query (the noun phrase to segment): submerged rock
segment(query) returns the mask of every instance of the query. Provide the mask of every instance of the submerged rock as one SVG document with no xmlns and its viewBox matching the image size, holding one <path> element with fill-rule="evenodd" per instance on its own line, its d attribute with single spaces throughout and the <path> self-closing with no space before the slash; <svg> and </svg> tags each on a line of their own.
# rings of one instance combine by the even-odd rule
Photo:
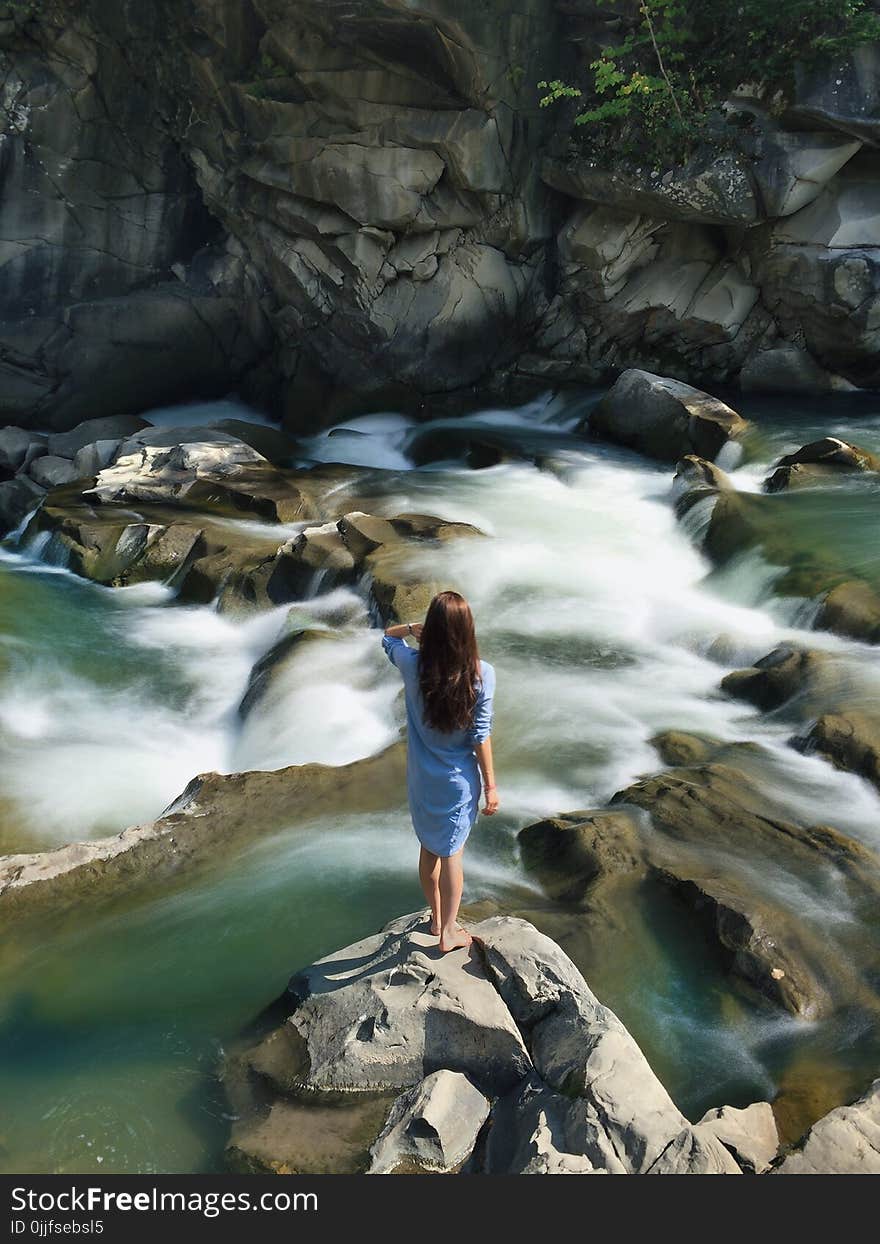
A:
<svg viewBox="0 0 880 1244">
<path fill-rule="evenodd" d="M 797 747 L 806 752 L 818 752 L 837 767 L 864 778 L 880 790 L 880 720 L 860 711 L 835 712 L 821 715 L 806 735 L 796 741 Z"/>
<path fill-rule="evenodd" d="M 247 842 L 317 814 L 396 808 L 405 779 L 405 747 L 397 742 L 376 755 L 344 766 L 308 764 L 275 770 L 222 775 L 214 773 L 197 776 L 158 819 L 107 838 L 75 843 L 47 852 L 0 856 L 0 925 L 33 917 L 41 919 L 87 901 L 91 907 L 113 900 L 126 891 L 147 891 L 176 884 L 188 868 L 239 848 Z"/>
<path fill-rule="evenodd" d="M 607 809 L 568 813 L 526 827 L 519 835 L 524 863 L 554 900 L 565 905 L 572 920 L 589 921 L 594 909 L 626 913 L 628 903 L 642 901 L 638 887 L 670 887 L 718 949 L 725 968 L 735 978 L 794 1014 L 816 1018 L 846 1004 L 876 1008 L 876 954 L 869 945 L 853 961 L 849 945 L 832 943 L 806 922 L 786 887 L 758 883 L 758 876 L 787 876 L 790 885 L 821 888 L 830 874 L 858 908 L 870 911 L 880 897 L 880 860 L 864 847 L 831 827 L 801 825 L 783 814 L 752 773 L 760 775 L 769 758 L 757 744 L 723 743 L 708 737 L 669 732 L 651 740 L 665 762 L 678 767 L 637 782 L 616 794 Z"/>
<path fill-rule="evenodd" d="M 590 432 L 664 461 L 674 462 L 690 453 L 713 461 L 728 440 L 741 438 L 748 426 L 744 419 L 718 399 L 679 381 L 631 368 L 623 373 L 591 413 L 588 424 Z"/>
<path fill-rule="evenodd" d="M 474 925 L 475 947 L 440 955 L 421 914 L 396 920 L 381 933 L 327 957 L 292 978 L 290 990 L 272 1009 L 287 1017 L 259 1041 L 227 1056 L 223 1081 L 240 1117 L 232 1129 L 229 1151 L 235 1166 L 304 1172 L 328 1168 L 325 1126 L 312 1140 L 309 1111 L 339 1110 L 338 1144 L 347 1168 L 379 1172 L 464 1169 L 469 1173 L 603 1173 L 741 1171 L 728 1150 L 709 1130 L 692 1127 L 678 1110 L 620 1020 L 594 997 L 579 972 L 558 946 L 522 919 L 496 915 Z M 365 1115 L 351 1112 L 351 1101 L 369 1103 L 388 1087 L 405 1089 L 395 1102 L 379 1103 L 372 1117 L 375 1138 L 365 1156 Z M 361 1150 L 360 1166 L 350 1161 L 356 1148 Z"/>
</svg>

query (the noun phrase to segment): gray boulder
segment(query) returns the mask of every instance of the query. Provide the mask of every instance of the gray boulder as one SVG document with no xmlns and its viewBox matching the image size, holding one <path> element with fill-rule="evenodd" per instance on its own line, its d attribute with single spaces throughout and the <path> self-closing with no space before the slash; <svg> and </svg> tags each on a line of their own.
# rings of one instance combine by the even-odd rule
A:
<svg viewBox="0 0 880 1244">
<path fill-rule="evenodd" d="M 855 48 L 830 63 L 824 58 L 813 67 L 796 66 L 796 97 L 785 118 L 800 127 L 806 124 L 843 133 L 874 145 L 880 144 L 880 54 L 875 44 L 866 44 Z"/>
<path fill-rule="evenodd" d="M 69 431 L 50 434 L 48 440 L 48 454 L 73 459 L 80 450 L 99 441 L 113 440 L 117 441 L 152 426 L 145 420 L 135 415 L 118 415 L 85 420 Z"/>
<path fill-rule="evenodd" d="M 742 1174 L 742 1170 L 729 1150 L 713 1132 L 696 1126 L 683 1128 L 646 1172 L 653 1175 L 673 1175 L 694 1174 L 701 1175 Z"/>
<path fill-rule="evenodd" d="M 29 473 L 34 482 L 43 488 L 50 489 L 70 483 L 78 476 L 74 465 L 69 459 L 48 454 L 35 459 L 29 466 Z"/>
<path fill-rule="evenodd" d="M 821 394 L 843 387 L 852 387 L 831 374 L 816 361 L 808 351 L 793 345 L 784 345 L 770 348 L 755 354 L 745 362 L 740 372 L 740 387 L 747 392 Z"/>
<path fill-rule="evenodd" d="M 228 1055 L 224 1079 L 237 1115 L 230 1152 L 235 1165 L 251 1169 L 339 1169 L 362 1144 L 367 1126 L 376 1128 L 369 1159 L 344 1169 L 370 1169 L 373 1173 L 459 1169 L 464 1161 L 469 1173 L 632 1173 L 652 1170 L 740 1172 L 728 1149 L 707 1127 L 693 1128 L 676 1108 L 623 1024 L 594 997 L 574 965 L 557 945 L 522 919 L 496 915 L 473 925 L 474 946 L 441 956 L 421 914 L 393 921 L 381 933 L 333 954 L 296 975 L 274 1011 L 289 1017 L 260 1041 Z M 383 1090 L 407 1090 L 385 1106 L 384 1121 L 349 1114 L 352 1102 L 375 1102 Z M 312 1142 L 308 1138 L 309 1111 L 339 1109 L 336 1126 L 322 1124 Z M 331 1134 L 338 1152 L 335 1166 L 325 1144 Z M 474 1148 L 488 1115 L 487 1142 Z"/>
<path fill-rule="evenodd" d="M 289 1089 L 294 1084 L 308 1091 L 371 1092 L 413 1085 L 435 1069 L 463 1072 L 479 1090 L 495 1095 L 513 1086 L 531 1069 L 531 1061 L 517 1025 L 489 980 L 480 971 L 464 971 L 470 957 L 465 949 L 440 956 L 422 917 L 415 917 L 323 959 L 293 977 L 288 988 L 297 1005 L 287 1023 L 301 1041 L 305 1059 L 301 1068 L 290 1067 L 283 1084 Z"/>
<path fill-rule="evenodd" d="M 767 1171 L 779 1151 L 779 1136 L 772 1106 L 766 1102 L 756 1102 L 743 1109 L 726 1106 L 709 1110 L 695 1127 L 694 1131 L 703 1135 L 710 1133 L 732 1153 L 740 1167 L 757 1174 Z"/>
<path fill-rule="evenodd" d="M 874 1081 L 866 1093 L 854 1103 L 834 1109 L 811 1128 L 802 1144 L 773 1170 L 773 1175 L 826 1174 L 880 1174 L 880 1079 Z"/>
<path fill-rule="evenodd" d="M 121 440 L 117 438 L 111 439 L 101 439 L 82 447 L 78 449 L 73 459 L 73 465 L 76 473 L 75 478 L 82 479 L 93 477 L 111 464 L 121 444 Z"/>
<path fill-rule="evenodd" d="M 0 535 L 4 535 L 18 526 L 26 516 L 35 508 L 45 495 L 45 490 L 25 475 L 14 479 L 0 481 Z"/>
<path fill-rule="evenodd" d="M 673 462 L 690 453 L 713 461 L 728 441 L 742 437 L 748 426 L 747 422 L 723 402 L 682 382 L 636 369 L 630 369 L 622 374 L 591 413 L 588 425 L 590 432 L 663 461 Z"/>
<path fill-rule="evenodd" d="M 396 1099 L 382 1131 L 372 1147 L 369 1174 L 415 1173 L 450 1173 L 458 1169 L 471 1154 L 481 1129 L 489 1114 L 490 1103 L 463 1074 L 440 1069 Z"/>
<path fill-rule="evenodd" d="M 880 459 L 861 448 L 835 437 L 826 437 L 804 446 L 794 453 L 781 458 L 772 473 L 765 481 L 765 491 L 774 492 L 793 487 L 814 485 L 848 472 L 880 471 Z"/>
<path fill-rule="evenodd" d="M 40 453 L 46 453 L 46 437 L 17 426 L 0 427 L 0 471 L 13 475 Z"/>
</svg>

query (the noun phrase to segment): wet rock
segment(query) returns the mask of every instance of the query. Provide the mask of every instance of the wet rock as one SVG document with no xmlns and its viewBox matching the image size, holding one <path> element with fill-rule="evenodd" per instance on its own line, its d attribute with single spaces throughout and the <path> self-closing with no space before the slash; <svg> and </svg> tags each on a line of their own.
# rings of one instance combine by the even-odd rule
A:
<svg viewBox="0 0 880 1244">
<path fill-rule="evenodd" d="M 395 540 L 398 534 L 389 520 L 360 512 L 348 512 L 338 521 L 337 527 L 342 540 L 358 563 L 363 562 L 367 555 L 381 546 Z"/>
<path fill-rule="evenodd" d="M 649 840 L 647 854 L 654 876 L 671 886 L 702 922 L 726 955 L 729 971 L 795 1015 L 818 1017 L 834 1008 L 834 998 L 858 995 L 864 987 L 830 945 L 815 936 L 773 891 L 756 886 L 750 871 L 759 859 L 766 870 L 774 866 L 810 879 L 818 865 L 835 868 L 857 902 L 871 904 L 877 891 L 876 860 L 862 847 L 831 827 L 799 825 L 780 814 L 739 766 L 734 767 L 737 745 L 729 745 L 719 758 L 680 768 L 638 782 L 615 795 L 612 804 L 630 804 L 648 811 L 656 835 Z M 726 868 L 720 873 L 713 847 L 723 844 Z"/>
<path fill-rule="evenodd" d="M 554 898 L 567 902 L 581 901 L 592 883 L 605 876 L 635 872 L 644 866 L 637 830 L 631 817 L 621 812 L 598 811 L 579 813 L 574 812 L 541 821 L 526 827 L 517 835 L 524 866 L 540 879 L 543 889 Z"/>
<path fill-rule="evenodd" d="M 742 436 L 748 427 L 746 421 L 721 401 L 678 381 L 634 369 L 623 373 L 595 408 L 589 419 L 590 432 L 664 461 L 676 461 L 689 453 L 713 460 L 728 441 Z"/>
<path fill-rule="evenodd" d="M 22 476 L 18 478 L 0 481 L 0 535 L 4 535 L 16 528 L 29 513 L 34 510 L 45 495 L 45 491 L 28 477 Z"/>
<path fill-rule="evenodd" d="M 758 495 L 726 491 L 719 494 L 714 504 L 704 538 L 704 549 L 716 564 L 723 565 L 735 556 L 752 547 L 765 545 L 774 538 L 773 517 L 768 508 L 771 503 L 769 498 Z"/>
<path fill-rule="evenodd" d="M 245 1175 L 334 1174 L 364 1173 L 370 1161 L 370 1149 L 389 1112 L 390 1094 L 375 1097 L 365 1095 L 356 1101 L 327 1104 L 280 1099 L 274 1101 L 267 1113 L 233 1124 L 226 1152 L 227 1163 L 232 1171 Z M 249 1105 L 252 1095 L 232 1088 L 231 1075 L 227 1070 L 224 1085 L 229 1096 L 242 1097 Z"/>
<path fill-rule="evenodd" d="M 456 1171 L 471 1154 L 480 1131 L 489 1114 L 490 1102 L 460 1073 L 440 1069 L 396 1099 L 383 1129 L 371 1150 L 370 1174 L 417 1173 L 451 1173 Z"/>
<path fill-rule="evenodd" d="M 431 600 L 436 593 L 455 586 L 436 579 L 426 579 L 422 561 L 413 564 L 412 554 L 418 547 L 417 542 L 435 543 L 462 537 L 470 538 L 483 534 L 469 524 L 454 523 L 426 515 L 397 515 L 390 521 L 397 538 L 377 547 L 366 556 L 362 564 L 370 579 L 370 596 L 385 626 L 424 617 Z"/>
<path fill-rule="evenodd" d="M 875 1080 L 866 1093 L 852 1104 L 834 1109 L 811 1128 L 802 1144 L 772 1171 L 776 1175 L 823 1174 L 880 1174 L 880 1080 Z"/>
<path fill-rule="evenodd" d="M 206 546 L 204 531 L 200 527 L 183 523 L 176 523 L 161 531 L 152 539 L 136 562 L 130 564 L 120 573 L 119 580 L 124 585 L 153 581 L 174 585 L 184 579 L 195 561 L 204 554 Z"/>
<path fill-rule="evenodd" d="M 328 814 L 396 808 L 405 778 L 405 746 L 397 743 L 374 756 L 342 766 L 309 764 L 272 771 L 198 775 L 156 821 L 133 827 L 107 838 L 75 843 L 47 852 L 0 856 L 0 926 L 7 921 L 45 920 L 47 911 L 56 913 L 86 902 L 92 907 L 117 899 L 122 892 L 155 891 L 177 884 L 186 869 L 232 851 L 261 836 L 284 829 L 313 814 L 316 806 Z"/>
<path fill-rule="evenodd" d="M 821 394 L 842 387 L 841 381 L 826 370 L 805 350 L 792 345 L 771 347 L 758 353 L 745 362 L 741 370 L 739 381 L 744 392 Z"/>
<path fill-rule="evenodd" d="M 837 585 L 824 597 L 815 624 L 819 628 L 869 643 L 880 643 L 880 595 L 866 583 L 853 578 Z"/>
<path fill-rule="evenodd" d="M 119 441 L 152 426 L 146 420 L 134 415 L 118 415 L 85 420 L 77 425 L 69 431 L 50 434 L 48 438 L 48 453 L 63 458 L 74 459 L 77 453 L 88 446 L 100 441 Z"/>
<path fill-rule="evenodd" d="M 40 454 L 46 452 L 46 437 L 17 426 L 0 427 L 0 472 L 6 476 L 13 475 Z"/>
<path fill-rule="evenodd" d="M 794 453 L 781 458 L 773 472 L 765 481 L 765 487 L 768 492 L 773 492 L 801 484 L 810 484 L 841 473 L 872 471 L 880 470 L 880 460 L 861 448 L 834 437 L 827 437 L 803 447 Z"/>
<path fill-rule="evenodd" d="M 50 489 L 68 484 L 76 478 L 76 470 L 71 461 L 67 459 L 49 454 L 38 457 L 30 465 L 28 469 L 31 477 L 41 488 Z"/>
<path fill-rule="evenodd" d="M 795 741 L 800 750 L 807 752 L 818 752 L 839 768 L 864 778 L 880 790 L 880 721 L 862 712 L 856 711 L 822 714 L 806 735 Z"/>
<path fill-rule="evenodd" d="M 273 685 L 299 655 L 303 648 L 316 641 L 332 639 L 334 633 L 303 625 L 294 621 L 285 625 L 283 635 L 252 668 L 247 688 L 238 708 L 239 716 L 246 718 L 271 690 Z"/>
<path fill-rule="evenodd" d="M 727 1106 L 709 1110 L 700 1120 L 694 1130 L 701 1133 L 711 1133 L 731 1152 L 741 1168 L 756 1174 L 766 1171 L 779 1151 L 779 1137 L 772 1106 L 767 1102 L 756 1102 L 742 1110 Z"/>
<path fill-rule="evenodd" d="M 722 680 L 721 687 L 728 695 L 745 700 L 764 711 L 773 711 L 790 701 L 793 697 L 815 692 L 818 685 L 824 683 L 827 687 L 831 681 L 831 662 L 827 654 L 813 650 L 805 650 L 789 645 L 782 645 L 760 660 L 750 669 L 734 671 Z"/>
<path fill-rule="evenodd" d="M 717 740 L 710 737 L 679 731 L 667 731 L 649 740 L 658 752 L 664 764 L 672 766 L 697 764 L 707 760 L 717 754 L 720 745 Z"/>
<path fill-rule="evenodd" d="M 735 489 L 728 475 L 713 463 L 704 458 L 690 454 L 685 456 L 678 462 L 673 480 L 673 496 L 677 515 L 680 519 L 698 502 L 721 491 L 730 491 Z"/>
</svg>

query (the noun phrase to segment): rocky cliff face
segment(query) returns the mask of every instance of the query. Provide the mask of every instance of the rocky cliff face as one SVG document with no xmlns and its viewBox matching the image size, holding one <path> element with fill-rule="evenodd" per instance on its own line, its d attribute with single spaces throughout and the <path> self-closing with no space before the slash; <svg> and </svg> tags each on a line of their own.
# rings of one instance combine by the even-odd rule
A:
<svg viewBox="0 0 880 1244">
<path fill-rule="evenodd" d="M 553 118 L 537 109 L 536 81 L 561 71 L 596 34 L 593 6 L 544 0 L 347 0 L 159 0 L 154 4 L 20 0 L 0 7 L 0 179 L 0 411 L 8 422 L 69 428 L 82 419 L 238 386 L 247 397 L 271 406 L 292 429 L 328 421 L 347 408 L 465 405 L 491 394 L 594 378 L 628 364 L 695 379 L 820 391 L 843 383 L 878 384 L 880 165 L 876 49 L 864 49 L 814 82 L 803 79 L 782 128 L 748 98 L 731 105 L 752 118 L 740 151 L 706 154 L 677 171 L 598 167 L 583 159 L 548 156 Z"/>
</svg>

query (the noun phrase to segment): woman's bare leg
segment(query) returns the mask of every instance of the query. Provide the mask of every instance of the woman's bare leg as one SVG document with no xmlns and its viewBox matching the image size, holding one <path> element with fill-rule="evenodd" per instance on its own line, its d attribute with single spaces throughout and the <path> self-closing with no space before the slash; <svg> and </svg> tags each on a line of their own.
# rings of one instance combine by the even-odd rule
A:
<svg viewBox="0 0 880 1244">
<path fill-rule="evenodd" d="M 440 933 L 440 894 L 439 887 L 440 865 L 440 857 L 426 850 L 425 846 L 420 846 L 419 877 L 425 897 L 431 908 L 431 934 L 438 937 Z"/>
<path fill-rule="evenodd" d="M 456 948 L 469 946 L 472 940 L 471 935 L 456 924 L 463 890 L 463 848 L 453 855 L 440 858 L 439 885 L 441 922 L 440 941 L 440 950 L 445 953 Z"/>
</svg>

